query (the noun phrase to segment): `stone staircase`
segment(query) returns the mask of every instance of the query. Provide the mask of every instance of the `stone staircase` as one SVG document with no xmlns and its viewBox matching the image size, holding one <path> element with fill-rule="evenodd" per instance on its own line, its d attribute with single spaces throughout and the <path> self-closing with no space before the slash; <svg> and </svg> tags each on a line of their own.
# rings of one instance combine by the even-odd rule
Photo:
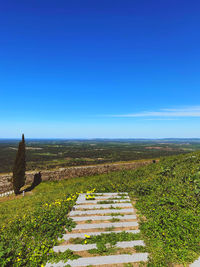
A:
<svg viewBox="0 0 200 267">
<path fill-rule="evenodd" d="M 56 252 L 63 252 L 69 249 L 77 253 L 83 253 L 81 258 L 73 260 L 68 260 L 67 262 L 51 263 L 46 264 L 47 267 L 62 267 L 67 265 L 76 266 L 93 266 L 106 265 L 110 266 L 128 263 L 137 264 L 135 263 L 146 262 L 148 259 L 148 253 L 139 253 L 133 250 L 132 254 L 126 253 L 122 254 L 116 253 L 116 255 L 94 256 L 88 253 L 88 250 L 97 248 L 96 244 L 74 244 L 70 243 L 70 239 L 75 238 L 85 238 L 85 236 L 95 236 L 103 234 L 126 232 L 136 234 L 140 232 L 135 212 L 129 198 L 128 193 L 95 193 L 95 200 L 86 200 L 86 194 L 80 194 L 75 205 L 69 215 L 77 224 L 72 232 L 66 232 L 62 238 L 65 241 L 62 245 L 56 246 L 52 249 Z M 124 241 L 116 243 L 115 247 L 121 249 L 132 249 L 136 246 L 145 246 L 143 240 L 134 240 L 132 241 Z M 104 204 L 104 201 L 109 201 L 112 200 L 113 204 Z M 117 218 L 117 222 L 112 222 L 113 217 Z M 102 204 L 98 203 L 102 201 Z"/>
</svg>

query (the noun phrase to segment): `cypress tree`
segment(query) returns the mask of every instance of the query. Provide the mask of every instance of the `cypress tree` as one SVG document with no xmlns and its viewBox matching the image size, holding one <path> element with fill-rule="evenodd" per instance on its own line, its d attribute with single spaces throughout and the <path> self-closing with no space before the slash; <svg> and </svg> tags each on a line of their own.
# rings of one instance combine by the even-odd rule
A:
<svg viewBox="0 0 200 267">
<path fill-rule="evenodd" d="M 17 153 L 16 158 L 14 163 L 13 172 L 13 181 L 12 179 L 13 184 L 13 188 L 16 195 L 20 193 L 20 188 L 25 185 L 25 172 L 26 168 L 25 151 L 25 144 L 24 133 L 22 136 L 22 140 L 19 144 Z"/>
</svg>

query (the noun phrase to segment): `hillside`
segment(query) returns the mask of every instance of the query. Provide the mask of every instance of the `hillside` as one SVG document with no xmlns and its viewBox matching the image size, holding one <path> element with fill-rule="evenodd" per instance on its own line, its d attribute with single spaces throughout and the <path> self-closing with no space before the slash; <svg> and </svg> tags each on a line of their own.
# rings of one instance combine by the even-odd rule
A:
<svg viewBox="0 0 200 267">
<path fill-rule="evenodd" d="M 57 182 L 44 182 L 34 189 L 34 191 L 24 197 L 11 198 L 7 201 L 1 200 L 0 209 L 0 219 L 1 223 L 0 238 L 0 266 L 8 266 L 12 263 L 15 266 L 38 266 L 49 259 L 47 253 L 51 256 L 50 249 L 56 242 L 57 238 L 62 234 L 61 226 L 65 225 L 69 230 L 74 224 L 68 219 L 66 215 L 75 202 L 78 192 L 90 190 L 95 188 L 97 192 L 108 192 L 127 191 L 132 199 L 136 199 L 136 207 L 141 215 L 141 223 L 140 227 L 149 252 L 151 256 L 149 266 L 169 266 L 176 263 L 182 264 L 191 262 L 200 255 L 200 207 L 199 203 L 200 199 L 200 151 L 188 154 L 164 158 L 158 163 L 149 165 L 136 170 L 131 170 L 86 177 L 74 178 Z M 69 253 L 64 257 L 69 258 L 75 257 Z M 13 215 L 19 216 L 13 219 Z M 68 200 L 65 199 L 67 194 Z M 15 262 L 18 257 L 19 261 Z"/>
</svg>

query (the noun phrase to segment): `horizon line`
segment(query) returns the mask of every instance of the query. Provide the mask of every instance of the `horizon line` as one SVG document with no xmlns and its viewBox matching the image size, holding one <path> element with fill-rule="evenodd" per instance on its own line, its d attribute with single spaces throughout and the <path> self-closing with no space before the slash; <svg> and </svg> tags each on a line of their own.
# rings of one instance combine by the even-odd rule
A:
<svg viewBox="0 0 200 267">
<path fill-rule="evenodd" d="M 132 137 L 102 137 L 84 138 L 68 138 L 62 137 L 64 138 L 56 137 L 50 137 L 46 138 L 42 137 L 29 137 L 27 138 L 25 137 L 26 140 L 156 140 L 181 139 L 200 139 L 200 137 L 166 137 L 156 138 L 158 137 L 152 138 L 146 138 L 140 137 L 136 138 Z M 16 137 L 8 138 L 4 137 L 0 137 L 0 140 L 19 140 L 22 138 Z"/>
</svg>

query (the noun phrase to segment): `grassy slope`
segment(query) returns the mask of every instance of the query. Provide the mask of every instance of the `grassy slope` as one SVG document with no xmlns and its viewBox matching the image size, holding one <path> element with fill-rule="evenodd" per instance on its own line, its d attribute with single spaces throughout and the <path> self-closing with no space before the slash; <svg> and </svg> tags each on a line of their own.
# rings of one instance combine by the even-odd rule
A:
<svg viewBox="0 0 200 267">
<path fill-rule="evenodd" d="M 8 221 L 14 214 L 18 214 L 22 215 L 33 211 L 38 207 L 47 202 L 51 202 L 59 198 L 63 200 L 66 194 L 89 190 L 95 188 L 98 192 L 121 191 L 127 191 L 134 197 L 138 197 L 137 207 L 141 214 L 146 218 L 141 224 L 141 229 L 143 233 L 151 255 L 150 266 L 169 266 L 173 262 L 181 263 L 193 261 L 200 253 L 199 242 L 200 244 L 200 210 L 199 205 L 200 183 L 200 175 L 197 173 L 200 169 L 200 153 L 196 152 L 191 154 L 170 157 L 162 160 L 157 164 L 152 164 L 137 170 L 125 171 L 90 177 L 76 178 L 69 180 L 57 182 L 47 182 L 43 183 L 34 189 L 33 193 L 23 198 L 21 197 L 8 201 L 0 203 L 0 223 Z"/>
</svg>

